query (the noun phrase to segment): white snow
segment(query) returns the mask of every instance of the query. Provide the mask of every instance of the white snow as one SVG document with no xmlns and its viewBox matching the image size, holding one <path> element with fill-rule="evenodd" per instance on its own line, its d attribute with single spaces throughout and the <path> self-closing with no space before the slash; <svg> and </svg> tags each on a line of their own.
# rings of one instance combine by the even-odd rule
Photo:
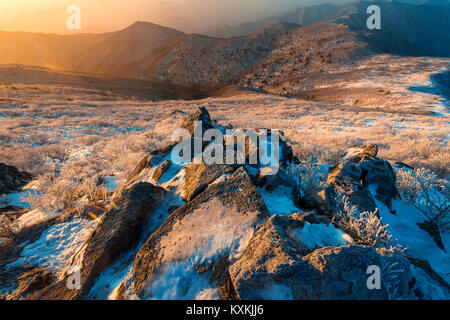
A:
<svg viewBox="0 0 450 320">
<path fill-rule="evenodd" d="M 15 193 L 11 193 L 1 196 L 0 194 L 0 198 L 5 199 L 6 201 L 6 205 L 23 207 L 24 208 L 28 208 L 30 207 L 28 203 L 22 201 L 21 197 L 26 196 L 29 192 L 33 192 L 35 191 L 27 190 L 29 191 L 24 191 Z"/>
<path fill-rule="evenodd" d="M 218 178 L 211 183 L 211 185 L 213 185 L 221 183 L 225 181 L 226 181 L 226 180 L 230 175 L 230 173 L 227 173 L 223 175 Z"/>
<path fill-rule="evenodd" d="M 336 228 L 331 224 L 328 225 L 324 224 L 311 224 L 305 221 L 303 228 L 297 228 L 291 231 L 291 237 L 295 240 L 305 245 L 311 250 L 328 246 L 334 246 L 332 247 L 343 246 L 349 244 L 353 242 L 352 238 L 347 234 L 340 230 Z"/>
<path fill-rule="evenodd" d="M 98 300 L 102 300 L 109 299 L 114 300 L 118 289 L 131 269 L 133 265 L 135 257 L 145 242 L 161 225 L 165 221 L 169 215 L 169 207 L 174 205 L 181 206 L 186 203 L 176 194 L 169 191 L 164 201 L 156 208 L 146 226 L 142 232 L 138 245 L 124 253 L 114 262 L 104 270 L 102 272 L 99 276 L 88 294 L 87 299 Z M 126 298 L 129 299 L 137 299 L 138 297 L 134 295 Z"/>
<path fill-rule="evenodd" d="M 105 300 L 109 299 L 113 292 L 120 284 L 132 267 L 133 263 L 137 250 L 135 249 L 127 252 L 120 257 L 112 264 L 105 269 L 100 275 L 97 279 L 95 283 L 90 290 L 89 294 L 86 298 L 89 300 Z"/>
<path fill-rule="evenodd" d="M 443 278 L 450 283 L 450 255 L 439 248 L 431 236 L 417 225 L 418 222 L 423 222 L 426 218 L 416 208 L 407 204 L 400 200 L 394 200 L 391 208 L 397 212 L 394 216 L 390 211 L 383 203 L 376 200 L 377 207 L 379 208 L 379 213 L 384 224 L 388 224 L 387 228 L 395 239 L 402 245 L 407 248 L 407 254 L 420 259 L 428 261 L 433 269 Z"/>
<path fill-rule="evenodd" d="M 424 295 L 423 299 L 428 300 L 449 300 L 450 298 L 445 292 L 442 288 L 442 286 L 433 279 L 424 271 L 420 268 L 418 268 L 411 266 L 412 271 L 414 276 L 416 280 L 416 286 Z"/>
<path fill-rule="evenodd" d="M 195 258 L 191 258 L 185 261 L 179 261 L 173 262 L 167 265 L 162 275 L 151 284 L 147 290 L 147 294 L 151 294 L 148 298 L 159 300 L 190 300 L 211 299 L 218 300 L 220 297 L 217 289 L 213 288 L 209 282 L 207 275 L 201 275 L 196 272 L 194 265 L 196 263 Z"/>
<path fill-rule="evenodd" d="M 268 209 L 271 214 L 282 214 L 289 215 L 298 212 L 302 212 L 302 210 L 295 206 L 293 198 L 293 192 L 292 188 L 285 186 L 281 185 L 271 192 L 266 190 L 265 188 L 259 187 L 258 190 L 264 201 Z"/>
<path fill-rule="evenodd" d="M 109 192 L 114 191 L 117 189 L 121 181 L 122 180 L 115 176 L 106 176 L 102 179 L 104 179 L 104 186 Z"/>
<path fill-rule="evenodd" d="M 8 265 L 10 267 L 25 265 L 31 265 L 46 268 L 55 273 L 61 272 L 68 263 L 75 252 L 88 237 L 98 221 L 89 221 L 77 218 L 66 222 L 53 225 L 43 232 L 38 240 L 26 246 L 22 251 L 18 260 Z"/>
<path fill-rule="evenodd" d="M 50 216 L 46 214 L 40 209 L 34 209 L 20 216 L 18 220 L 19 227 L 20 229 L 24 227 L 33 225 L 46 219 Z"/>
<path fill-rule="evenodd" d="M 291 288 L 282 284 L 274 283 L 270 283 L 265 286 L 260 292 L 261 296 L 262 299 L 267 300 L 293 300 L 293 294 Z"/>
<path fill-rule="evenodd" d="M 257 220 L 257 213 L 251 213 L 243 214 L 229 207 L 224 206 L 220 201 L 213 199 L 180 221 L 176 222 L 171 232 L 162 239 L 160 244 L 161 248 L 160 257 L 163 264 L 163 270 L 156 281 L 151 282 L 143 296 L 144 298 L 157 299 L 219 299 L 218 291 L 209 283 L 209 271 L 199 275 L 195 269 L 195 265 L 207 265 L 223 255 L 227 256 L 230 260 L 236 259 L 246 246 L 254 231 L 254 225 Z"/>
</svg>

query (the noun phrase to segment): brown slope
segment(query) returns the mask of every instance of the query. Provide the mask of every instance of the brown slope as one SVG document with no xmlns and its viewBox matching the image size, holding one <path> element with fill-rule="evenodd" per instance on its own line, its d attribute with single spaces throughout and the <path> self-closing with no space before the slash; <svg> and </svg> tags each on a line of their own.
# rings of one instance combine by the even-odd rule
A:
<svg viewBox="0 0 450 320">
<path fill-rule="evenodd" d="M 172 42 L 185 34 L 177 30 L 168 28 L 154 24 L 145 22 L 138 22 L 125 29 L 114 33 L 109 37 L 83 54 L 71 61 L 66 65 L 66 69 L 96 74 L 129 76 L 124 71 L 124 66 L 131 64 L 142 59 L 158 49 Z"/>
<path fill-rule="evenodd" d="M 225 39 L 214 38 L 201 35 L 189 35 L 172 43 L 135 64 L 127 67 L 129 71 L 128 75 L 136 78 L 153 79 L 187 85 L 200 85 L 208 87 L 218 87 L 235 82 L 244 74 L 267 59 L 273 51 L 278 48 L 280 41 L 290 33 L 299 28 L 296 24 L 278 23 L 266 27 L 248 36 Z"/>
<path fill-rule="evenodd" d="M 288 93 L 292 90 L 303 86 L 302 81 L 306 78 L 338 70 L 347 65 L 351 65 L 360 59 L 370 55 L 367 44 L 357 39 L 357 34 L 345 26 L 327 22 L 323 22 L 296 29 L 281 40 L 277 49 L 273 51 L 265 62 L 258 65 L 239 80 L 239 85 L 280 93 Z"/>
</svg>

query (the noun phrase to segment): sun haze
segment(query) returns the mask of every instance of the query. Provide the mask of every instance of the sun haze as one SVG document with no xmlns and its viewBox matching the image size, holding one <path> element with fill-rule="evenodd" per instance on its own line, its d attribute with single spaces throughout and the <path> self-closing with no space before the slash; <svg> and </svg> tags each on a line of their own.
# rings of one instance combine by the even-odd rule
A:
<svg viewBox="0 0 450 320">
<path fill-rule="evenodd" d="M 269 0 L 252 0 L 248 1 L 232 0 L 128 0 L 124 6 L 122 0 L 17 0 L 13 1 L 1 0 L 0 5 L 0 31 L 21 31 L 66 34 L 71 33 L 78 33 L 115 31 L 126 27 L 139 20 L 147 21 L 175 28 L 185 32 L 201 32 L 211 27 L 216 27 L 222 25 L 239 23 L 277 14 L 289 9 L 306 5 L 311 5 L 326 2 L 326 0 L 281 0 L 276 2 Z M 73 31 L 66 28 L 66 22 L 69 15 L 66 8 L 71 5 L 80 6 L 81 12 L 82 29 Z M 327 2 L 342 2 L 346 0 L 335 0 Z"/>
</svg>

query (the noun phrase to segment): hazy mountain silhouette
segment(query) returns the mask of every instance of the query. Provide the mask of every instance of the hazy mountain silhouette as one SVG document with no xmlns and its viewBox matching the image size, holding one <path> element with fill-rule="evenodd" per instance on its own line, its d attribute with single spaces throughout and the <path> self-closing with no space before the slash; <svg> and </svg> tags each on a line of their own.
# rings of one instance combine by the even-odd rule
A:
<svg viewBox="0 0 450 320">
<path fill-rule="evenodd" d="M 244 76 L 257 70 L 263 70 L 267 76 L 272 75 L 281 66 L 294 70 L 326 71 L 330 66 L 345 62 L 351 63 L 368 54 L 386 53 L 410 56 L 431 56 L 450 57 L 450 7 L 437 5 L 435 0 L 429 0 L 426 4 L 412 5 L 394 1 L 359 1 L 339 6 L 327 4 L 295 10 L 280 18 L 241 25 L 237 30 L 251 29 L 266 24 L 261 28 L 244 36 L 228 38 L 219 38 L 196 34 L 188 35 L 177 30 L 145 22 L 138 22 L 123 30 L 101 34 L 60 35 L 28 33 L 0 32 L 0 64 L 14 63 L 95 74 L 169 82 L 182 85 L 192 85 L 206 87 L 216 87 L 238 83 Z M 366 9 L 371 3 L 381 7 L 381 30 L 368 30 L 366 24 L 368 16 Z M 268 65 L 279 66 L 267 70 Z M 302 27 L 298 24 L 310 25 Z"/>
</svg>

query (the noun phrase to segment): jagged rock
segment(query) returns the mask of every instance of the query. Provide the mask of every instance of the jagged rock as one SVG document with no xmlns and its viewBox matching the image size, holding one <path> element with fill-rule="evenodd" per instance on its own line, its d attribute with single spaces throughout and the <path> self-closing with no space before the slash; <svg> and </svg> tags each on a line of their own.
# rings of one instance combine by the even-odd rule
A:
<svg viewBox="0 0 450 320">
<path fill-rule="evenodd" d="M 261 163 L 261 158 L 259 157 L 263 154 L 270 155 L 271 149 L 273 145 L 272 140 L 272 129 L 258 128 L 254 130 L 258 141 L 253 141 L 247 137 L 245 140 L 246 142 L 244 151 L 245 155 L 246 163 L 252 165 L 256 167 L 261 168 L 272 165 L 276 165 L 284 169 L 288 162 L 296 162 L 297 160 L 293 154 L 292 148 L 287 144 L 286 139 L 282 131 L 278 131 L 279 135 L 278 158 L 279 163 L 275 164 Z M 267 144 L 261 143 L 263 135 L 267 136 L 266 140 Z M 235 131 L 234 135 L 238 136 L 245 133 L 242 130 L 242 133 Z M 255 158 L 257 159 L 257 163 L 252 163 Z M 225 137 L 226 143 L 230 143 L 230 141 L 227 142 L 227 137 Z M 231 139 L 231 143 L 234 143 L 232 139 Z"/>
<path fill-rule="evenodd" d="M 194 126 L 194 122 L 198 121 L 202 123 L 202 136 L 205 131 L 209 129 L 214 128 L 211 118 L 207 109 L 203 107 L 199 107 L 196 111 L 188 116 L 183 122 L 181 127 L 184 129 L 188 130 L 191 136 L 193 136 L 195 127 Z"/>
<path fill-rule="evenodd" d="M 129 183 L 138 176 L 146 169 L 149 169 L 162 162 L 165 157 L 171 152 L 175 144 L 170 144 L 165 147 L 160 149 L 155 150 L 146 155 L 137 165 L 134 170 L 130 173 L 127 179 L 127 183 Z"/>
<path fill-rule="evenodd" d="M 384 203 L 390 209 L 392 200 L 400 197 L 395 184 L 396 178 L 395 173 L 388 161 L 377 158 L 377 152 L 378 150 L 376 145 L 368 145 L 370 146 L 357 147 L 349 149 L 346 155 L 337 166 L 329 169 L 327 180 L 327 186 L 325 189 L 325 197 L 331 211 L 335 212 L 340 210 L 338 199 L 346 196 L 352 205 L 356 205 L 359 211 L 375 211 L 377 207 L 370 191 L 369 188 L 373 188 L 376 199 Z"/>
<path fill-rule="evenodd" d="M 446 295 L 446 296 L 450 297 L 450 284 L 441 277 L 430 265 L 428 261 L 408 256 L 409 257 L 407 257 L 411 264 L 418 268 L 422 269 L 425 273 L 426 273 L 441 286 L 441 289 L 445 291 Z"/>
<path fill-rule="evenodd" d="M 25 299 L 29 296 L 35 292 L 44 289 L 58 279 L 48 270 L 44 268 L 37 268 L 29 266 L 24 266 L 22 274 L 18 278 L 19 283 L 18 287 L 12 294 L 8 296 L 8 300 L 20 300 Z"/>
<path fill-rule="evenodd" d="M 266 167 L 262 168 L 256 178 L 254 178 L 254 183 L 259 186 L 264 186 L 268 191 L 272 191 L 276 189 L 280 185 L 282 185 L 294 188 L 298 187 L 296 183 L 290 178 L 284 169 L 280 168 L 275 168 L 271 166 Z"/>
<path fill-rule="evenodd" d="M 197 196 L 190 202 L 174 211 L 157 231 L 153 233 L 140 250 L 135 259 L 132 269 L 130 273 L 120 287 L 117 296 L 118 299 L 124 298 L 124 294 L 130 292 L 139 297 L 143 291 L 156 277 L 163 267 L 160 254 L 162 239 L 170 233 L 176 223 L 191 214 L 202 205 L 214 199 L 226 206 L 234 209 L 243 214 L 253 213 L 257 213 L 260 218 L 268 217 L 269 214 L 264 202 L 257 190 L 253 185 L 244 167 L 240 167 L 225 180 L 209 185 L 206 190 Z M 224 270 L 229 265 L 223 261 L 218 261 L 208 267 L 215 269 L 216 279 L 225 276 Z M 220 279 L 216 281 L 225 287 L 227 283 L 226 279 Z"/>
<path fill-rule="evenodd" d="M 447 251 L 446 250 L 443 244 L 440 232 L 439 227 L 435 222 L 428 220 L 426 221 L 421 223 L 417 223 L 418 226 L 423 230 L 430 234 L 430 235 L 433 239 L 439 248 L 443 250 L 443 251 Z"/>
<path fill-rule="evenodd" d="M 279 216 L 275 215 L 259 228 L 238 260 L 228 268 L 232 286 L 230 290 L 235 293 L 237 297 L 244 300 L 253 299 L 268 299 L 272 298 L 283 299 L 381 299 L 405 297 L 411 297 L 409 285 L 411 278 L 411 273 L 408 260 L 399 256 L 382 256 L 374 248 L 352 245 L 320 248 L 311 252 L 310 248 L 298 241 L 293 239 L 293 229 L 302 228 L 305 222 L 312 223 L 319 223 L 313 215 Z M 380 290 L 368 290 L 366 283 L 368 277 L 367 268 L 372 265 L 380 266 L 382 273 Z M 403 271 L 398 274 L 398 278 L 389 272 L 390 268 L 394 263 L 398 263 L 394 268 Z M 399 294 L 394 295 L 397 289 Z"/>
<path fill-rule="evenodd" d="M 30 299 L 79 299 L 87 295 L 95 280 L 101 272 L 125 251 L 133 247 L 137 243 L 142 228 L 148 220 L 159 203 L 161 197 L 165 195 L 165 191 L 148 183 L 138 183 L 119 191 L 112 201 L 111 209 L 106 212 L 102 217 L 97 227 L 83 245 L 81 249 L 72 259 L 71 264 L 80 267 L 81 289 L 70 290 L 67 286 L 67 282 L 70 277 L 66 274 L 63 279 L 32 295 Z"/>
<path fill-rule="evenodd" d="M 237 168 L 234 166 L 232 166 L 217 164 L 208 165 L 204 163 L 199 164 L 191 164 L 186 166 L 186 172 L 184 188 L 183 195 L 186 201 L 190 201 L 207 188 L 209 184 L 213 183 L 215 180 L 224 175 L 232 172 Z"/>
<path fill-rule="evenodd" d="M 6 194 L 16 192 L 21 190 L 26 184 L 32 180 L 32 175 L 26 172 L 20 172 L 16 167 L 5 165 L 7 164 L 0 163 L 0 194 Z"/>
<path fill-rule="evenodd" d="M 152 179 L 154 181 L 158 181 L 166 171 L 170 168 L 171 164 L 171 161 L 167 160 L 165 160 L 153 170 Z"/>
</svg>

